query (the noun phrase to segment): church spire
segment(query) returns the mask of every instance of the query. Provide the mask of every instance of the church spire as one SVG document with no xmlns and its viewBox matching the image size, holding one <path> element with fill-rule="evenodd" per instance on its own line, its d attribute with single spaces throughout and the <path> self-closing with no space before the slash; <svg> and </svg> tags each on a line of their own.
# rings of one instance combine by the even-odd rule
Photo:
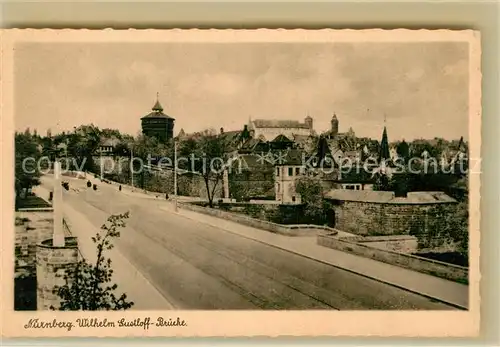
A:
<svg viewBox="0 0 500 347">
<path fill-rule="evenodd" d="M 384 124 L 384 128 L 381 143 L 380 148 L 379 161 L 381 162 L 390 158 L 389 146 L 387 132 L 386 126 Z"/>
<path fill-rule="evenodd" d="M 156 102 L 153 107 L 152 110 L 158 112 L 163 112 L 163 108 L 159 101 L 159 92 L 157 92 L 157 97 Z"/>
</svg>

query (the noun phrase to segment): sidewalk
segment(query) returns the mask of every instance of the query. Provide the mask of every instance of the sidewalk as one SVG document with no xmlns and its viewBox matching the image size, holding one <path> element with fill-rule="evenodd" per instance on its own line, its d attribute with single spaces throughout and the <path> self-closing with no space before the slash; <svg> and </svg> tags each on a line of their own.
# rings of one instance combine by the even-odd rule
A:
<svg viewBox="0 0 500 347">
<path fill-rule="evenodd" d="M 295 237 L 285 236 L 246 226 L 223 219 L 183 209 L 179 206 L 177 213 L 187 218 L 192 219 L 259 242 L 343 269 L 389 284 L 463 308 L 468 308 L 469 287 L 465 285 L 381 262 L 320 246 L 316 242 L 316 237 Z M 173 206 L 161 207 L 162 210 L 174 213 Z"/>
<path fill-rule="evenodd" d="M 117 247 L 107 251 L 107 256 L 112 260 L 113 278 L 113 282 L 118 284 L 117 293 L 126 293 L 129 300 L 134 302 L 133 310 L 170 310 L 174 308 L 146 278 L 142 275 L 140 271 L 123 256 L 119 251 Z M 64 207 L 63 215 L 72 235 L 78 238 L 78 245 L 80 252 L 84 258 L 94 261 L 96 257 L 96 247 L 91 239 L 97 231 L 96 227 L 90 222 L 86 216 L 73 208 L 69 204 L 65 204 Z M 44 194 L 48 196 L 49 192 L 45 187 L 40 186 L 36 187 L 37 194 Z"/>
</svg>

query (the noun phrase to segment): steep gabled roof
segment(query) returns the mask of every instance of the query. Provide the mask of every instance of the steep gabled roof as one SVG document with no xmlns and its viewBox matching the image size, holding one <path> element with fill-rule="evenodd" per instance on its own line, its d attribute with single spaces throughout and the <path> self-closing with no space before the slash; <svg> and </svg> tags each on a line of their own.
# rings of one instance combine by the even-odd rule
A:
<svg viewBox="0 0 500 347">
<path fill-rule="evenodd" d="M 293 141 L 289 139 L 289 138 L 282 134 L 279 135 L 270 142 L 286 142 L 288 143 L 293 142 Z"/>
<path fill-rule="evenodd" d="M 296 149 L 290 149 L 285 152 L 281 153 L 276 161 L 276 165 L 281 166 L 300 166 L 304 165 L 303 160 L 303 151 Z"/>
</svg>

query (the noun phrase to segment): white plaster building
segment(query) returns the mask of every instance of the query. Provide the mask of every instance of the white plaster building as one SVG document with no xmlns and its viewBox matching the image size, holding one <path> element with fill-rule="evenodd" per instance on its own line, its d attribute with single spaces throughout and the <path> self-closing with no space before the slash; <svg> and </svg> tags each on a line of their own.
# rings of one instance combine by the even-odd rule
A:
<svg viewBox="0 0 500 347">
<path fill-rule="evenodd" d="M 301 196 L 296 191 L 296 181 L 305 175 L 305 167 L 302 162 L 302 152 L 298 150 L 289 150 L 286 155 L 283 163 L 278 163 L 275 167 L 275 178 L 276 200 L 283 204 L 301 204 Z"/>
<path fill-rule="evenodd" d="M 260 119 L 250 120 L 248 128 L 253 138 L 261 138 L 266 141 L 271 141 L 281 134 L 292 140 L 296 136 L 310 136 L 313 132 L 313 119 L 309 116 L 305 118 L 303 123 L 295 120 L 272 120 Z"/>
</svg>

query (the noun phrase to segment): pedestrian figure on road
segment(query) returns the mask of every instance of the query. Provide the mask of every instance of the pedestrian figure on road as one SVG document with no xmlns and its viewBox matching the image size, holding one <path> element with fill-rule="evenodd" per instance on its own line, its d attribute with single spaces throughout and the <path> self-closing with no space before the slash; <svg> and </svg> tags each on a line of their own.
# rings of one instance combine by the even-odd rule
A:
<svg viewBox="0 0 500 347">
<path fill-rule="evenodd" d="M 166 200 L 170 199 L 169 198 L 169 196 L 167 192 L 166 194 Z"/>
<path fill-rule="evenodd" d="M 122 190 L 122 186 L 120 184 L 119 189 L 120 192 Z"/>
</svg>

